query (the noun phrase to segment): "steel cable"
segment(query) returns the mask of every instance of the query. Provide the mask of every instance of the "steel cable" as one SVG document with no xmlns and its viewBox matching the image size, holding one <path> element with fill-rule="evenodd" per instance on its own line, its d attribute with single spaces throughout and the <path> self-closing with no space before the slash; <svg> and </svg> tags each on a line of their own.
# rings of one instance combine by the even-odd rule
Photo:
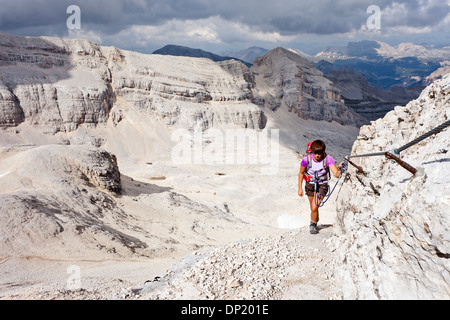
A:
<svg viewBox="0 0 450 320">
<path fill-rule="evenodd" d="M 447 127 L 450 126 L 450 120 L 447 120 L 447 121 L 417 138 L 397 149 L 393 150 L 394 154 L 398 154 L 403 151 L 415 144 L 429 137 L 442 131 Z M 348 156 L 347 158 L 363 157 L 374 156 L 378 156 L 385 155 L 386 152 L 376 152 L 378 153 L 374 153 L 359 155 Z"/>
<path fill-rule="evenodd" d="M 439 126 L 428 132 L 410 142 L 399 148 L 394 150 L 394 152 L 398 154 L 406 149 L 419 142 L 429 137 L 434 134 L 438 133 L 445 129 L 446 127 L 450 126 L 450 119 Z"/>
</svg>

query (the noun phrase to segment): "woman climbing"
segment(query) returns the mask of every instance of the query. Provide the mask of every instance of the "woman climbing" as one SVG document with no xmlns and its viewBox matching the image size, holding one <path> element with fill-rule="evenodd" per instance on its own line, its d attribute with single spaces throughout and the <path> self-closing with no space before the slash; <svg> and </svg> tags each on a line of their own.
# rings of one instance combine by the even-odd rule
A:
<svg viewBox="0 0 450 320">
<path fill-rule="evenodd" d="M 310 203 L 311 214 L 310 231 L 311 234 L 317 234 L 318 232 L 317 224 L 319 220 L 319 207 L 323 198 L 328 192 L 328 179 L 330 175 L 329 171 L 331 171 L 336 178 L 339 178 L 342 173 L 343 162 L 336 166 L 334 159 L 325 153 L 326 146 L 324 142 L 320 140 L 316 140 L 310 144 L 311 152 L 309 152 L 303 157 L 298 178 L 298 195 L 302 198 L 304 194 L 302 188 L 303 180 L 306 180 L 305 191 Z"/>
</svg>

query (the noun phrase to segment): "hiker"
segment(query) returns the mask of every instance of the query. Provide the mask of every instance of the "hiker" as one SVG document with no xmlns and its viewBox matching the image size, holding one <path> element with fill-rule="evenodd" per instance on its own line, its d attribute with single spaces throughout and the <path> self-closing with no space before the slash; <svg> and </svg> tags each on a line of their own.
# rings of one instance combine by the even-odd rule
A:
<svg viewBox="0 0 450 320">
<path fill-rule="evenodd" d="M 311 234 L 318 234 L 317 224 L 319 220 L 319 208 L 318 206 L 325 195 L 327 195 L 329 186 L 328 185 L 329 170 L 331 169 L 331 171 L 336 178 L 339 178 L 342 173 L 343 162 L 336 166 L 334 159 L 325 153 L 326 146 L 324 142 L 320 140 L 317 140 L 309 144 L 311 150 L 307 149 L 307 154 L 303 157 L 298 178 L 298 195 L 302 198 L 304 194 L 302 188 L 303 180 L 306 180 L 305 191 L 310 203 L 311 214 L 310 231 Z"/>
</svg>

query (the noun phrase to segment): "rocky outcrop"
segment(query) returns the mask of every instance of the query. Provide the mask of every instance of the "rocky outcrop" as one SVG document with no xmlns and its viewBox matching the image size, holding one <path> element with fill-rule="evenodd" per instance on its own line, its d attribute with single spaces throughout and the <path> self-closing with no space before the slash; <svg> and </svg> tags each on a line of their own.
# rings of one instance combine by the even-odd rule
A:
<svg viewBox="0 0 450 320">
<path fill-rule="evenodd" d="M 70 186 L 83 185 L 87 183 L 92 187 L 97 188 L 103 191 L 119 194 L 121 190 L 120 174 L 115 155 L 112 154 L 102 149 L 91 146 L 73 145 L 74 146 L 60 145 L 45 145 L 21 152 L 8 158 L 2 162 L 3 171 L 9 172 L 3 178 L 5 183 L 11 179 L 11 189 L 19 189 L 27 184 L 26 181 L 36 179 L 35 184 L 39 182 L 43 188 L 52 187 L 56 187 L 62 182 Z M 41 174 L 49 170 L 55 171 L 51 175 Z M 76 175 L 75 179 L 70 175 Z"/>
<path fill-rule="evenodd" d="M 81 158 L 74 159 L 75 165 L 91 184 L 99 188 L 114 193 L 119 194 L 121 191 L 121 187 L 120 174 L 117 162 L 117 159 L 115 155 L 101 149 L 93 151 L 92 149 L 83 149 L 79 148 L 79 153 L 81 153 Z"/>
<path fill-rule="evenodd" d="M 253 91 L 254 96 L 253 100 L 255 103 L 271 110 L 275 110 L 281 107 L 286 108 L 301 118 L 306 119 L 331 121 L 335 121 L 341 124 L 358 126 L 365 123 L 365 119 L 350 110 L 345 106 L 341 97 L 341 92 L 314 67 L 313 63 L 288 50 L 282 48 L 278 48 L 269 52 L 263 57 L 255 59 L 254 64 L 251 69 L 255 76 L 255 87 Z"/>
<path fill-rule="evenodd" d="M 107 121 L 109 112 L 112 106 L 112 93 L 108 85 L 110 77 L 105 58 L 101 52 L 101 47 L 91 42 L 83 40 L 66 40 L 42 37 L 38 38 L 18 37 L 0 33 L 0 41 L 1 53 L 0 57 L 1 81 L 0 86 L 5 93 L 0 100 L 0 105 L 9 106 L 10 113 L 15 115 L 8 118 L 0 118 L 0 126 L 16 125 L 23 121 L 42 126 L 48 132 L 66 131 L 73 131 L 81 124 L 94 125 Z"/>
<path fill-rule="evenodd" d="M 0 125 L 4 127 L 11 126 L 16 126 L 24 121 L 24 114 L 19 102 L 17 98 L 0 80 Z"/>
<path fill-rule="evenodd" d="M 381 157 L 368 157 L 357 160 L 366 172 L 365 176 L 357 173 L 351 168 L 349 179 L 341 190 L 337 207 L 335 244 L 340 256 L 336 270 L 342 284 L 345 299 L 448 299 L 450 295 L 450 241 L 448 237 L 450 227 L 449 180 L 447 173 L 450 169 L 448 154 L 450 141 L 450 127 L 445 130 L 401 152 L 401 159 L 420 170 L 413 176 L 397 164 Z M 450 73 L 425 89 L 417 100 L 411 102 L 405 107 L 398 107 L 384 117 L 361 129 L 359 136 L 353 147 L 352 154 L 362 154 L 388 150 L 400 147 L 448 120 L 450 116 Z"/>
<path fill-rule="evenodd" d="M 19 152 L 13 150 L 14 154 L 1 161 L 2 175 L 2 185 L 0 189 L 0 226 L 2 230 L 0 252 L 1 256 L 30 256 L 41 252 L 52 257 L 70 255 L 81 256 L 92 251 L 100 255 L 116 254 L 120 255 L 146 248 L 146 243 L 129 235 L 119 223 L 127 215 L 118 207 L 114 198 L 122 190 L 120 174 L 115 157 L 111 154 L 99 148 L 83 146 L 47 145 Z"/>
</svg>

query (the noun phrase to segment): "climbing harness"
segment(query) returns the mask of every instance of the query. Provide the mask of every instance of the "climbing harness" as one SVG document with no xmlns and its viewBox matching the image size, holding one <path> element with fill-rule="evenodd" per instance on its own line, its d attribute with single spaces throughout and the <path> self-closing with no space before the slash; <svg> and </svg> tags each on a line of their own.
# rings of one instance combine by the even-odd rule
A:
<svg viewBox="0 0 450 320">
<path fill-rule="evenodd" d="M 312 163 L 313 155 L 311 147 L 314 141 L 312 141 L 308 143 L 307 148 L 305 154 L 303 154 L 302 159 L 305 157 L 307 158 L 307 164 L 304 179 L 307 183 L 310 183 L 314 178 L 315 177 L 308 174 L 312 166 Z M 331 177 L 330 172 L 327 163 L 327 155 L 328 154 L 324 153 L 323 162 L 323 167 L 327 174 L 330 179 Z M 326 176 L 321 176 L 321 180 L 326 180 Z"/>
<path fill-rule="evenodd" d="M 344 158 L 344 161 L 341 169 L 341 173 L 336 183 L 332 189 L 329 188 L 328 193 L 324 195 L 319 193 L 318 194 L 320 178 L 319 180 L 317 176 L 317 172 L 315 172 L 314 179 L 314 186 L 315 184 L 314 191 L 314 199 L 315 203 L 318 208 L 323 207 L 324 205 L 329 199 L 333 193 L 340 180 L 347 169 L 348 165 L 346 160 Z M 323 200 L 319 199 L 323 196 Z"/>
<path fill-rule="evenodd" d="M 447 120 L 446 122 L 422 135 L 408 143 L 399 148 L 389 151 L 380 152 L 367 154 L 357 155 L 351 155 L 343 158 L 357 168 L 360 172 L 364 173 L 364 171 L 361 167 L 356 165 L 348 159 L 352 158 L 362 157 L 379 156 L 384 155 L 386 158 L 394 160 L 401 166 L 410 172 L 414 175 L 416 174 L 418 170 L 399 158 L 401 152 L 423 140 L 429 137 L 442 131 L 450 125 L 450 120 Z"/>
<path fill-rule="evenodd" d="M 325 152 L 324 157 L 322 161 L 323 165 L 323 169 L 326 171 L 325 174 L 318 177 L 316 177 L 316 175 L 318 171 L 314 171 L 314 176 L 310 175 L 309 173 L 312 166 L 312 154 L 306 154 L 307 160 L 307 165 L 304 176 L 304 180 L 308 183 L 312 181 L 318 180 L 321 181 L 325 181 L 327 180 L 326 176 L 328 176 L 328 180 L 331 176 L 329 168 L 327 164 L 327 155 Z"/>
</svg>

